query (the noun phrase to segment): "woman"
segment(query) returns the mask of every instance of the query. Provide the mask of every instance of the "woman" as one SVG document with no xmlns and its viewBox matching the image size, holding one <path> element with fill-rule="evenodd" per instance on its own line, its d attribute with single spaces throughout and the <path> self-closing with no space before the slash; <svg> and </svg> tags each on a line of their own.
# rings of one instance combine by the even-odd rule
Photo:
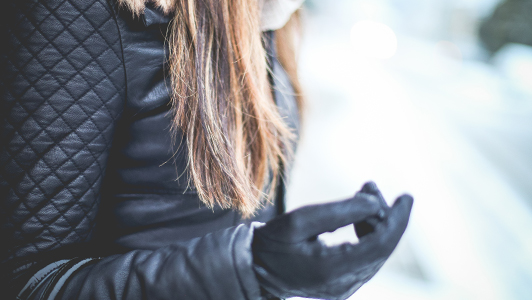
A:
<svg viewBox="0 0 532 300">
<path fill-rule="evenodd" d="M 297 296 L 333 299 L 345 299 L 374 275 L 396 246 L 408 222 L 412 199 L 407 195 L 402 197 L 389 209 L 375 185 L 369 182 L 350 200 L 305 208 L 283 215 L 283 185 L 279 179 L 289 165 L 299 121 L 298 84 L 289 39 L 290 25 L 283 26 L 289 15 L 279 16 L 272 2 L 258 3 L 254 0 L 121 0 L 25 0 L 8 2 L 2 16 L 3 41 L 8 45 L 2 49 L 2 123 L 0 173 L 2 241 L 2 289 L 8 299 L 254 299 Z M 354 223 L 361 243 L 327 247 L 316 239 L 318 234 Z M 260 23 L 261 5 L 265 12 Z"/>
</svg>

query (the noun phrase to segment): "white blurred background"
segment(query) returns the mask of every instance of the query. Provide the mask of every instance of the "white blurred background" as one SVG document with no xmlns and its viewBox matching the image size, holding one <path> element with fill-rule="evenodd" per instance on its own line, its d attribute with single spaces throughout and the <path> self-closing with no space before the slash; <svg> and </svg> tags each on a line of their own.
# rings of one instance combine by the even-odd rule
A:
<svg viewBox="0 0 532 300">
<path fill-rule="evenodd" d="M 532 46 L 508 42 L 491 54 L 479 39 L 479 29 L 502 1 L 485 0 L 307 0 L 304 16 L 305 29 L 300 60 L 300 72 L 308 100 L 307 117 L 288 193 L 288 210 L 304 205 L 350 197 L 368 180 L 375 181 L 390 204 L 402 193 L 409 192 L 415 199 L 411 221 L 403 239 L 390 259 L 376 276 L 350 299 L 414 299 L 531 300 L 532 293 Z M 519 34 L 532 35 L 532 29 L 524 24 Z M 353 232 L 345 231 L 330 238 L 341 240 Z M 527 18 L 509 13 L 511 19 Z M 528 2 L 532 0 L 512 0 L 516 2 Z M 527 16 L 532 20 L 532 9 Z"/>
</svg>

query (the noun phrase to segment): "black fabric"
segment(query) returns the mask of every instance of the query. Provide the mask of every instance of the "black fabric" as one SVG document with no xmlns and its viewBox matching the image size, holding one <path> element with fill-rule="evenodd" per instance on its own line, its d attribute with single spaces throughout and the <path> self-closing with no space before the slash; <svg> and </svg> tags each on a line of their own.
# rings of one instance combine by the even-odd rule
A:
<svg viewBox="0 0 532 300">
<path fill-rule="evenodd" d="M 124 299 L 132 300 L 149 299 L 191 299 L 195 300 L 212 299 L 260 299 L 260 290 L 252 270 L 252 258 L 250 246 L 254 228 L 247 225 L 240 225 L 211 233 L 199 238 L 173 243 L 155 250 L 133 250 L 124 254 L 110 255 L 94 263 L 89 262 L 81 268 L 77 268 L 73 274 L 62 274 L 45 279 L 42 285 L 38 287 L 30 299 L 37 299 L 48 292 L 52 299 L 65 299 L 97 300 Z"/>
<path fill-rule="evenodd" d="M 269 221 L 266 225 L 255 230 L 252 246 L 256 273 L 262 288 L 272 295 L 279 297 L 304 297 L 337 300 L 346 299 L 372 277 L 386 261 L 398 243 L 407 225 L 413 200 L 410 196 L 405 195 L 397 199 L 392 208 L 388 206 L 374 183 L 368 183 L 352 198 L 344 201 L 304 207 Z M 361 223 L 374 225 L 373 230 L 357 231 L 359 243 L 355 244 L 346 243 L 338 246 L 326 246 L 317 237 L 320 233 L 329 232 L 353 223 L 358 228 Z"/>
<path fill-rule="evenodd" d="M 49 263 L 63 259 L 74 259 L 64 273 L 54 273 L 60 280 L 42 283 L 40 292 L 52 293 L 55 284 L 65 287 L 57 297 L 87 299 L 112 299 L 121 297 L 126 288 L 137 289 L 139 300 L 151 293 L 162 299 L 175 297 L 175 293 L 186 292 L 186 299 L 237 299 L 256 298 L 257 284 L 251 266 L 251 220 L 269 221 L 280 211 L 276 206 L 267 206 L 250 220 L 243 220 L 237 212 L 217 207 L 211 210 L 202 205 L 196 193 L 187 184 L 182 140 L 171 141 L 169 130 L 171 120 L 167 79 L 165 37 L 168 19 L 151 7 L 143 18 L 134 18 L 113 1 L 97 0 L 9 0 L 2 11 L 1 32 L 4 43 L 1 52 L 0 221 L 2 240 L 0 281 L 8 299 L 20 290 L 29 278 Z M 279 105 L 282 115 L 293 116 L 293 98 L 286 96 Z M 276 85 L 289 86 L 286 75 L 277 63 L 273 69 Z M 104 257 L 70 274 L 73 262 L 92 257 Z M 208 246 L 211 251 L 200 250 L 200 245 Z M 106 282 L 108 289 L 101 289 L 102 279 Z M 165 259 L 173 259 L 174 265 L 167 265 Z M 162 276 L 154 283 L 153 273 Z"/>
<path fill-rule="evenodd" d="M 124 61 L 127 77 L 127 101 L 121 118 L 117 124 L 117 134 L 114 138 L 102 193 L 102 203 L 94 237 L 96 245 L 105 245 L 106 254 L 119 253 L 133 249 L 154 249 L 176 242 L 202 236 L 212 231 L 254 221 L 266 222 L 279 214 L 276 205 L 268 205 L 249 220 L 243 220 L 239 212 L 218 207 L 210 209 L 201 202 L 193 186 L 189 185 L 189 179 L 186 170 L 186 151 L 185 142 L 180 135 L 172 142 L 170 130 L 172 120 L 169 91 L 170 82 L 165 65 L 167 58 L 166 42 L 167 18 L 153 16 L 161 12 L 149 8 L 150 13 L 145 15 L 147 25 L 132 16 L 130 12 L 124 10 L 120 11 L 117 20 L 124 45 Z M 280 112 L 289 118 L 290 108 L 297 110 L 296 106 L 288 106 L 293 97 L 285 96 L 279 106 Z M 276 65 L 274 71 L 276 75 L 275 85 L 289 85 L 280 65 Z M 285 196 L 281 193 L 274 203 L 282 204 Z M 281 92 L 277 92 L 276 99 L 280 99 Z"/>
<path fill-rule="evenodd" d="M 125 77 L 119 32 L 111 9 L 106 1 L 5 1 L 3 9 L 6 17 L 2 21 L 3 41 L 1 71 L 1 122 L 0 183 L 2 246 L 2 282 L 8 282 L 38 261 L 40 254 L 72 244 L 86 243 L 90 240 L 100 197 L 100 189 L 114 130 L 114 125 L 122 110 L 125 97 Z M 13 274 L 7 271 L 16 270 Z"/>
</svg>

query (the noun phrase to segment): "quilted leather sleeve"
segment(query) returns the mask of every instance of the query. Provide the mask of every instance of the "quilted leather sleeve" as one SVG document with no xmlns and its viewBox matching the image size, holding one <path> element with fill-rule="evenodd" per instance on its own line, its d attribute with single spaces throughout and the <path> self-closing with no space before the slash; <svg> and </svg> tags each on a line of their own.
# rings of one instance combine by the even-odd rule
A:
<svg viewBox="0 0 532 300">
<path fill-rule="evenodd" d="M 2 2 L 2 49 L 0 65 L 1 82 L 0 157 L 0 199 L 1 261 L 2 283 L 11 286 L 14 279 L 25 277 L 38 262 L 45 262 L 54 252 L 75 245 L 81 245 L 90 238 L 99 202 L 99 192 L 113 135 L 114 125 L 123 108 L 126 88 L 119 32 L 112 8 L 106 0 L 11 0 Z"/>
</svg>

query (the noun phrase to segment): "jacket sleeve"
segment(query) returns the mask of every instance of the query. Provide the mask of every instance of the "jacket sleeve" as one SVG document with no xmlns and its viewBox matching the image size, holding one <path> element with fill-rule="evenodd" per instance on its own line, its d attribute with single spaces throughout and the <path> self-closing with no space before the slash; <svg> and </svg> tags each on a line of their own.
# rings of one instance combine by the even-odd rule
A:
<svg viewBox="0 0 532 300">
<path fill-rule="evenodd" d="M 116 122 L 122 111 L 126 95 L 126 79 L 123 62 L 120 34 L 115 17 L 114 4 L 105 0 L 11 0 L 4 3 L 1 19 L 0 102 L 0 229 L 2 244 L 0 249 L 2 297 L 26 299 L 255 299 L 259 289 L 251 267 L 252 260 L 250 247 L 253 229 L 249 226 L 234 227 L 183 243 L 178 243 L 154 251 L 142 250 L 102 258 L 87 256 L 83 250 L 90 240 L 100 200 L 100 189 Z"/>
<path fill-rule="evenodd" d="M 19 294 L 20 299 L 78 299 L 82 300 L 119 299 L 195 299 L 199 300 L 210 299 L 260 299 L 260 288 L 252 268 L 251 242 L 253 235 L 253 225 L 240 225 L 185 242 L 173 244 L 153 251 L 147 250 L 136 250 L 120 255 L 109 256 L 104 258 L 80 258 L 55 262 L 40 270 L 26 285 Z"/>
</svg>

